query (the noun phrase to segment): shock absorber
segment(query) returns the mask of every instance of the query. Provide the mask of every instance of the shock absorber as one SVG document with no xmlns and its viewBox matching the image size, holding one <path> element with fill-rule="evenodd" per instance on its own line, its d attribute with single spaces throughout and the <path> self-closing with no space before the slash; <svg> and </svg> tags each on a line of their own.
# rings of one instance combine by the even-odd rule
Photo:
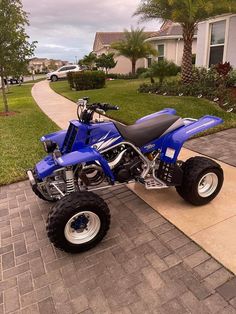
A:
<svg viewBox="0 0 236 314">
<path fill-rule="evenodd" d="M 68 195 L 74 192 L 75 192 L 75 188 L 74 175 L 73 171 L 71 167 L 67 168 L 65 172 L 66 180 L 66 194 Z"/>
</svg>

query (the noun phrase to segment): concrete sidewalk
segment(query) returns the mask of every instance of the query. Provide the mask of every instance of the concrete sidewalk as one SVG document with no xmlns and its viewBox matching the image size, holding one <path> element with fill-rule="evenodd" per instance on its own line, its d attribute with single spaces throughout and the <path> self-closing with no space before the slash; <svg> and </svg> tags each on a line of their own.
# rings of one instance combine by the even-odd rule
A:
<svg viewBox="0 0 236 314">
<path fill-rule="evenodd" d="M 177 194 L 174 189 L 164 190 L 145 190 L 142 185 L 130 185 L 129 187 L 140 197 L 157 211 L 205 249 L 209 253 L 229 269 L 236 274 L 236 246 L 235 242 L 236 236 L 236 197 L 235 192 L 236 172 L 236 168 L 221 162 L 225 175 L 225 182 L 222 190 L 218 197 L 208 205 L 200 207 L 194 207 L 182 200 Z M 32 94 L 38 104 L 45 113 L 62 128 L 66 128 L 69 120 L 76 118 L 76 105 L 72 102 L 57 94 L 51 90 L 48 82 L 44 81 L 36 84 L 32 90 Z M 185 160 L 193 156 L 200 155 L 187 149 L 182 149 L 181 159 Z M 219 149 L 215 144 L 214 148 L 217 152 Z"/>
<path fill-rule="evenodd" d="M 54 121 L 60 128 L 65 129 L 68 127 L 70 120 L 77 118 L 76 111 L 78 106 L 73 102 L 63 97 L 56 93 L 51 89 L 49 85 L 49 81 L 45 80 L 37 83 L 33 86 L 32 91 L 32 95 L 38 105 L 46 115 Z"/>
</svg>

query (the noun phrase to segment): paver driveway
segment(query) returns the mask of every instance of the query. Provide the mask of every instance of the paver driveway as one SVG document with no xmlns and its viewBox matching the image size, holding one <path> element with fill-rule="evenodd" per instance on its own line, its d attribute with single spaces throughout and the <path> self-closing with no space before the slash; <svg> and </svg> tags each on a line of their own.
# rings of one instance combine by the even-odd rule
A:
<svg viewBox="0 0 236 314">
<path fill-rule="evenodd" d="M 236 128 L 231 129 L 225 130 L 217 133 L 202 137 L 190 140 L 191 141 L 186 142 L 184 146 L 189 149 L 211 157 L 236 167 Z"/>
<path fill-rule="evenodd" d="M 0 221 L 1 243 L 0 313 L 62 313 L 66 314 L 75 313 L 123 313 L 169 313 L 217 313 L 221 314 L 236 313 L 236 278 L 198 246 L 139 198 L 131 191 L 124 187 L 107 190 L 102 194 L 109 204 L 112 215 L 112 221 L 111 228 L 105 240 L 92 250 L 78 255 L 70 255 L 54 249 L 48 241 L 45 229 L 45 222 L 49 210 L 50 204 L 37 199 L 32 193 L 28 182 L 22 182 L 0 188 Z"/>
</svg>

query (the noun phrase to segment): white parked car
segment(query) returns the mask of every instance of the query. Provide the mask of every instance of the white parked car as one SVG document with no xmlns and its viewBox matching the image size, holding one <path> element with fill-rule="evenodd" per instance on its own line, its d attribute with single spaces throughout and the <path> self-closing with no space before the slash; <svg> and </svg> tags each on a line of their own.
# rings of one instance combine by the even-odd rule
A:
<svg viewBox="0 0 236 314">
<path fill-rule="evenodd" d="M 81 69 L 79 65 L 66 65 L 60 68 L 55 71 L 51 72 L 47 74 L 47 79 L 53 81 L 57 81 L 58 79 L 65 78 L 67 77 L 67 73 L 70 72 L 74 72 L 81 71 Z"/>
</svg>

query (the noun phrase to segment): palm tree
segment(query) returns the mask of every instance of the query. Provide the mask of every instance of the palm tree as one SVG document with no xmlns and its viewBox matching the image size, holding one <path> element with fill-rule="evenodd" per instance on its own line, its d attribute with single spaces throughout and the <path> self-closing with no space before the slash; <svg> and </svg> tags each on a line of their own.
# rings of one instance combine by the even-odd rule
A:
<svg viewBox="0 0 236 314">
<path fill-rule="evenodd" d="M 154 48 L 149 42 L 144 42 L 147 38 L 143 30 L 145 29 L 138 29 L 140 28 L 135 29 L 131 28 L 131 32 L 126 29 L 124 31 L 124 39 L 118 42 L 112 44 L 112 48 L 118 51 L 118 55 L 121 55 L 126 57 L 131 60 L 132 66 L 132 74 L 136 74 L 136 63 L 138 59 L 142 58 L 146 58 L 151 55 L 157 55 L 157 51 Z"/>
<path fill-rule="evenodd" d="M 81 66 L 81 63 L 87 67 L 91 70 L 92 70 L 95 65 L 95 64 L 97 57 L 95 53 L 91 52 L 89 54 L 84 56 L 82 60 L 79 61 L 79 62 Z"/>
<path fill-rule="evenodd" d="M 142 20 L 153 19 L 160 19 L 167 22 L 168 20 L 179 23 L 182 27 L 183 31 L 183 35 L 184 47 L 182 63 L 182 79 L 183 83 L 188 84 L 192 82 L 192 46 L 194 34 L 198 23 L 210 17 L 213 17 L 219 14 L 236 12 L 236 0 L 143 0 L 134 15 L 140 15 Z"/>
</svg>

